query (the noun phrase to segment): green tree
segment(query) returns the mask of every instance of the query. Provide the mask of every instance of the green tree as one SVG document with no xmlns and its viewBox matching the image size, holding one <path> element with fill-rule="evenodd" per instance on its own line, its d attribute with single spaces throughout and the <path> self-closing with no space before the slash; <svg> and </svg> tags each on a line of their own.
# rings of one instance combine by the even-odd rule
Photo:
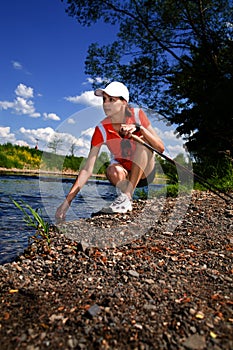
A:
<svg viewBox="0 0 233 350">
<path fill-rule="evenodd" d="M 95 164 L 93 172 L 96 174 L 105 174 L 107 167 L 110 163 L 110 161 L 108 153 L 103 151 L 99 156 Z"/>
<path fill-rule="evenodd" d="M 79 171 L 81 165 L 84 160 L 84 157 L 76 157 L 72 155 L 73 156 L 66 156 L 64 160 L 63 169 L 70 169 L 74 171 Z"/>
<path fill-rule="evenodd" d="M 89 26 L 101 19 L 105 22 L 115 26 L 118 32 L 116 40 L 108 45 L 100 46 L 96 43 L 92 43 L 89 48 L 86 60 L 86 73 L 93 78 L 100 77 L 106 81 L 119 80 L 125 82 L 130 89 L 131 101 L 160 113 L 172 123 L 177 124 L 179 133 L 186 136 L 187 146 L 196 161 L 205 164 L 207 158 L 212 165 L 217 159 L 221 162 L 222 153 L 230 150 L 231 158 L 233 151 L 233 124 L 231 100 L 230 96 L 233 90 L 233 65 L 232 61 L 233 53 L 233 9 L 232 0 L 135 0 L 131 1 L 101 0 L 66 0 L 67 4 L 66 10 L 69 15 L 74 17 L 83 25 Z M 93 87 L 98 87 L 97 79 Z"/>
</svg>

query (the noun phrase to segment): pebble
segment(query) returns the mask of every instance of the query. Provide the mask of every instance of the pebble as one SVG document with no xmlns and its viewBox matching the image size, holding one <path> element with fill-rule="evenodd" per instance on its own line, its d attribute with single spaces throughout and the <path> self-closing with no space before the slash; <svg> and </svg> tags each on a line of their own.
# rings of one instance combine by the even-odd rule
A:
<svg viewBox="0 0 233 350">
<path fill-rule="evenodd" d="M 128 273 L 130 276 L 137 278 L 139 278 L 140 274 L 136 271 L 132 270 L 129 270 Z"/>
<path fill-rule="evenodd" d="M 144 279 L 145 283 L 149 284 L 153 284 L 156 282 L 152 279 L 145 279 L 145 281 Z"/>
<path fill-rule="evenodd" d="M 184 345 L 187 349 L 200 350 L 205 349 L 206 347 L 206 341 L 205 337 L 198 334 L 193 334 L 195 335 L 192 335 L 187 339 L 184 341 L 182 345 Z"/>
<path fill-rule="evenodd" d="M 86 315 L 92 318 L 94 317 L 101 312 L 101 308 L 96 304 L 95 304 L 91 306 L 87 311 Z"/>
</svg>

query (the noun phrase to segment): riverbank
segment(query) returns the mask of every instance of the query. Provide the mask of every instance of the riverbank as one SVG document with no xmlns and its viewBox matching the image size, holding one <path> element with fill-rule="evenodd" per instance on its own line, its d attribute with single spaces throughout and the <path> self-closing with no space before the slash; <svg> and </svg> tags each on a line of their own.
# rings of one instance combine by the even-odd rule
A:
<svg viewBox="0 0 233 350">
<path fill-rule="evenodd" d="M 25 169 L 11 168 L 11 169 L 0 167 L 0 175 L 3 174 L 19 174 L 23 175 L 40 176 L 61 176 L 75 178 L 78 174 L 79 173 L 71 170 L 55 171 L 48 170 L 34 169 Z M 152 182 L 155 184 L 166 184 L 168 180 L 164 177 L 155 177 L 154 181 Z M 92 178 L 97 179 L 107 180 L 106 175 L 104 174 L 92 174 Z"/>
<path fill-rule="evenodd" d="M 28 175 L 47 176 L 51 175 L 56 176 L 70 176 L 75 178 L 78 174 L 79 173 L 71 170 L 65 170 L 61 172 L 61 171 L 56 170 L 52 171 L 51 170 L 31 169 L 23 169 L 13 168 L 7 169 L 9 168 L 4 168 L 0 167 L 0 174 L 19 174 Z M 106 176 L 103 174 L 94 174 L 91 176 L 96 177 L 106 179 Z"/>
<path fill-rule="evenodd" d="M 184 217 L 173 231 L 167 231 L 167 222 L 176 204 L 176 199 L 167 198 L 160 216 L 156 220 L 148 222 L 148 228 L 142 236 L 128 243 L 110 248 L 96 248 L 92 245 L 69 239 L 66 234 L 52 230 L 50 247 L 42 241 L 32 245 L 15 262 L 0 266 L 1 301 L 0 308 L 0 334 L 2 350 L 19 349 L 35 350 L 40 349 L 138 349 L 142 350 L 155 349 L 198 349 L 229 350 L 233 348 L 232 324 L 233 320 L 232 306 L 233 286 L 232 256 L 233 248 L 233 212 L 232 203 L 228 204 L 211 193 L 195 191 Z M 100 217 L 94 217 L 81 222 L 91 230 L 95 227 L 110 228 L 123 223 L 130 224 L 137 215 L 143 217 L 144 202 L 134 203 L 134 211 L 129 214 Z M 153 199 L 152 205 L 155 215 L 161 207 L 161 199 Z"/>
</svg>

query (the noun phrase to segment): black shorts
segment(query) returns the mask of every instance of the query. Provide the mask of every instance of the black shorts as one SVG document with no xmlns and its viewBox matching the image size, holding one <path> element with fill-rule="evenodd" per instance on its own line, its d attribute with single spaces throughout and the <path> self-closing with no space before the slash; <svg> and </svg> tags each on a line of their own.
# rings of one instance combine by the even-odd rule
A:
<svg viewBox="0 0 233 350">
<path fill-rule="evenodd" d="M 156 166 L 154 166 L 153 170 L 151 172 L 148 176 L 147 178 L 144 178 L 139 181 L 136 187 L 139 188 L 147 186 L 151 183 L 153 182 L 155 176 L 156 170 Z"/>
</svg>

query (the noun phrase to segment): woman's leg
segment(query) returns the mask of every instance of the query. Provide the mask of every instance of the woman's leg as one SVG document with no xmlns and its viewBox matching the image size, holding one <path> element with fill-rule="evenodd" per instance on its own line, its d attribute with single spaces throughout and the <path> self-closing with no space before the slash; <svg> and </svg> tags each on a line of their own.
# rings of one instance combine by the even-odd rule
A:
<svg viewBox="0 0 233 350">
<path fill-rule="evenodd" d="M 125 213 L 129 211 L 132 211 L 132 202 L 130 197 L 124 193 L 128 185 L 129 180 L 128 179 L 128 172 L 119 164 L 111 164 L 108 168 L 106 174 L 110 182 L 118 188 L 123 193 L 120 193 L 118 197 L 106 208 L 102 208 L 102 212 L 109 213 Z"/>
<path fill-rule="evenodd" d="M 108 166 L 106 173 L 107 178 L 112 184 L 118 188 L 123 192 L 126 190 L 128 183 L 128 173 L 126 169 L 121 165 L 118 163 L 113 163 Z"/>
<path fill-rule="evenodd" d="M 154 167 L 154 160 L 153 153 L 145 148 L 145 147 L 138 144 L 135 153 L 131 170 L 129 174 L 120 164 L 111 164 L 107 169 L 106 175 L 110 182 L 118 188 L 123 192 L 120 196 L 115 199 L 115 201 L 106 209 L 108 214 L 110 212 L 117 213 L 125 213 L 132 210 L 132 196 L 135 188 L 140 179 L 148 176 L 151 172 Z"/>
<path fill-rule="evenodd" d="M 138 143 L 136 149 L 130 173 L 128 173 L 126 169 L 118 163 L 114 163 L 110 165 L 107 169 L 106 175 L 109 181 L 123 192 L 127 194 L 129 198 L 132 198 L 133 193 L 140 179 L 147 177 L 151 173 L 154 168 L 155 161 L 153 152 L 148 149 L 142 145 Z"/>
<path fill-rule="evenodd" d="M 128 184 L 124 192 L 131 198 L 136 187 L 140 179 L 147 177 L 152 171 L 154 168 L 155 163 L 154 156 L 153 152 L 149 150 L 145 147 L 142 145 L 138 143 L 137 146 L 130 174 L 129 175 L 129 179 Z"/>
</svg>

